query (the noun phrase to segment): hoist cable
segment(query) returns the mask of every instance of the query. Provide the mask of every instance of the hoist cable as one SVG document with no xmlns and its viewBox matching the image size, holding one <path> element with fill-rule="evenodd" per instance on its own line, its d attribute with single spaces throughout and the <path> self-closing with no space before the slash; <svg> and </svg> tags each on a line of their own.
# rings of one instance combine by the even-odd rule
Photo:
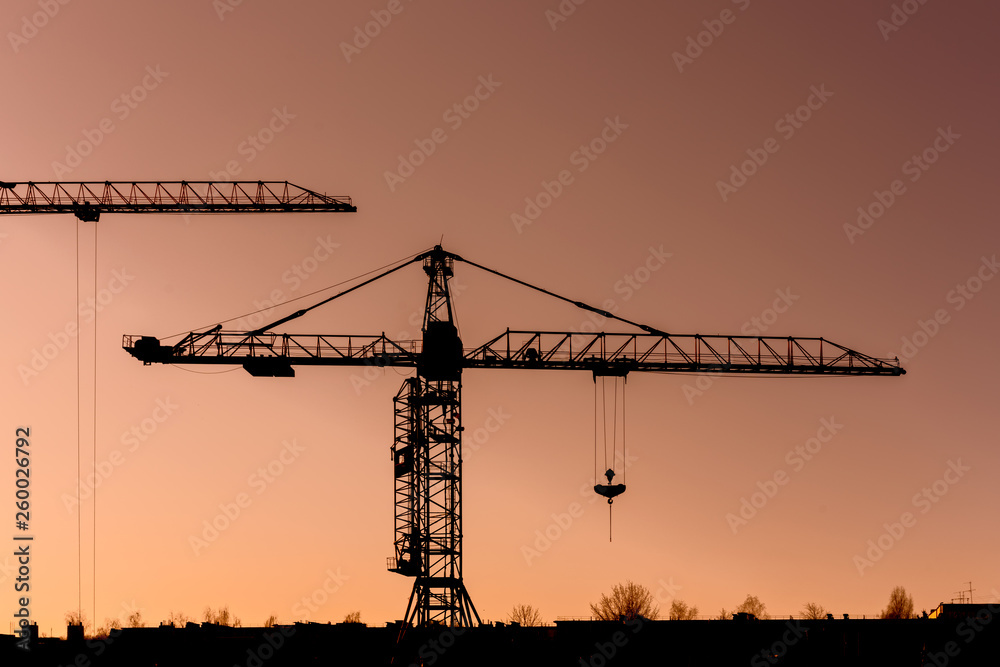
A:
<svg viewBox="0 0 1000 667">
<path fill-rule="evenodd" d="M 627 468 L 627 453 L 626 426 L 627 422 L 626 401 L 626 394 L 627 376 L 622 376 L 622 383 L 622 448 L 623 454 L 622 459 L 621 482 L 625 483 L 625 471 Z"/>
<path fill-rule="evenodd" d="M 614 396 L 613 400 L 612 439 L 612 460 L 609 468 L 613 469 L 617 459 L 617 405 L 618 383 L 618 379 L 616 376 L 613 381 L 613 386 Z M 609 479 L 609 484 L 612 482 Z"/>
<path fill-rule="evenodd" d="M 96 481 L 97 418 L 97 365 L 98 343 L 98 314 L 95 306 L 93 332 L 94 338 L 93 345 L 92 430 L 93 435 L 92 466 L 92 473 Z M 97 616 L 96 609 L 96 509 L 97 484 L 95 483 L 92 495 L 92 592 L 93 617 L 96 629 Z M 95 305 L 98 298 L 98 224 L 94 222 L 94 277 L 93 284 Z"/>
<path fill-rule="evenodd" d="M 604 466 L 607 470 L 608 465 L 607 448 L 607 430 L 606 407 L 606 384 L 605 379 L 602 375 L 601 385 L 602 384 L 601 392 L 602 400 L 602 417 L 604 448 Z"/>
<path fill-rule="evenodd" d="M 81 433 L 82 429 L 81 398 L 81 346 L 80 341 L 81 337 L 77 334 L 76 339 L 76 399 L 77 435 L 76 439 L 77 449 L 77 495 L 78 541 L 78 616 L 82 620 L 82 509 L 80 500 L 81 496 L 81 479 L 82 475 L 81 462 Z M 79 227 L 82 221 L 76 220 L 76 266 L 75 285 L 76 319 L 77 333 L 80 329 L 80 310 L 78 306 L 80 297 L 80 238 Z"/>
<path fill-rule="evenodd" d="M 598 397 L 597 380 L 595 376 L 594 381 L 594 462 L 595 484 L 598 484 L 597 472 L 598 468 L 597 461 L 598 425 L 598 404 L 597 395 Z"/>
</svg>

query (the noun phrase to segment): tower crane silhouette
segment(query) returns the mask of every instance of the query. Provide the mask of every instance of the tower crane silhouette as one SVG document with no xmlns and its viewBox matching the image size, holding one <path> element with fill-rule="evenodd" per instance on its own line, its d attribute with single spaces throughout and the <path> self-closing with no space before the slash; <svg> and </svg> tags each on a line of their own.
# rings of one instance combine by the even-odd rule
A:
<svg viewBox="0 0 1000 667">
<path fill-rule="evenodd" d="M 0 181 L 0 214 L 13 215 L 71 213 L 84 223 L 97 223 L 102 213 L 168 213 L 199 214 L 337 212 L 353 212 L 357 210 L 349 197 L 336 197 L 318 193 L 287 182 L 249 181 L 226 182 L 204 181 L 64 182 L 14 182 Z M 97 226 L 94 230 L 95 294 L 96 299 Z M 94 579 L 94 613 L 96 618 L 96 573 Z M 95 341 L 95 383 L 96 387 L 96 345 Z M 96 429 L 95 425 L 95 453 L 96 457 Z M 96 556 L 96 538 L 93 550 Z"/>
<path fill-rule="evenodd" d="M 249 332 L 222 331 L 221 326 L 188 334 L 171 346 L 151 336 L 124 335 L 123 348 L 145 364 L 238 364 L 255 377 L 293 377 L 295 365 L 334 366 L 390 366 L 416 369 L 416 375 L 405 380 L 394 399 L 395 435 L 391 450 L 395 483 L 395 554 L 387 560 L 389 570 L 415 579 L 405 615 L 406 624 L 465 626 L 481 621 L 464 584 L 462 562 L 462 453 L 461 376 L 464 369 L 543 369 L 588 371 L 597 377 L 623 377 L 632 372 L 898 376 L 905 373 L 897 360 L 877 359 L 821 338 L 671 334 L 554 293 L 446 251 L 439 245 L 315 304 Z M 173 182 L 0 182 L 0 214 L 72 213 L 84 222 L 97 222 L 102 213 L 206 213 L 356 212 L 350 197 L 331 197 L 285 182 L 246 181 L 242 182 L 177 181 Z M 475 348 L 464 348 L 456 326 L 449 284 L 456 260 L 639 330 L 637 333 L 506 330 Z M 429 279 L 420 341 L 394 341 L 383 335 L 306 335 L 273 333 L 272 329 L 418 261 Z M 596 484 L 594 491 L 612 501 L 626 486 L 612 483 L 614 470 L 607 470 L 608 485 Z"/>
<path fill-rule="evenodd" d="M 294 377 L 294 366 L 387 366 L 417 369 L 415 376 L 405 379 L 394 399 L 395 433 L 391 449 L 395 492 L 395 554 L 388 559 L 388 570 L 415 579 L 404 618 L 406 625 L 468 626 L 481 621 L 464 583 L 462 552 L 462 426 L 461 377 L 465 369 L 538 369 L 590 371 L 595 378 L 639 372 L 898 376 L 905 373 L 897 360 L 877 359 L 821 338 L 670 334 L 549 291 L 461 257 L 438 245 L 313 305 L 248 332 L 223 331 L 220 326 L 188 334 L 172 345 L 151 336 L 125 335 L 123 349 L 145 364 L 238 364 L 255 377 Z M 635 333 L 506 330 L 475 348 L 464 347 L 456 325 L 449 283 L 457 261 L 638 329 Z M 421 262 L 428 281 L 421 341 L 398 341 L 379 335 L 287 334 L 270 330 L 416 262 Z M 625 488 L 611 483 L 612 471 L 608 471 L 608 485 L 598 485 L 594 490 L 610 500 Z"/>
</svg>

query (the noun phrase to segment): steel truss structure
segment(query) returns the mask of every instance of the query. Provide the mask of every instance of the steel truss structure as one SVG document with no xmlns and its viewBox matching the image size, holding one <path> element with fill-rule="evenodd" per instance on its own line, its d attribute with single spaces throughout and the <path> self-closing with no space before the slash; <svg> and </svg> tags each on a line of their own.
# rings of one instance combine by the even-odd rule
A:
<svg viewBox="0 0 1000 667">
<path fill-rule="evenodd" d="M 0 182 L 0 214 L 73 213 L 83 221 L 97 222 L 101 213 L 182 213 L 186 214 L 223 213 L 327 212 L 353 212 L 357 210 L 349 197 L 333 197 L 318 193 L 287 182 L 243 181 L 236 182 L 184 181 L 106 182 L 34 182 L 14 183 Z"/>
<path fill-rule="evenodd" d="M 240 364 L 253 376 L 292 377 L 295 365 L 358 366 L 372 365 L 416 368 L 416 376 L 406 379 L 394 399 L 395 433 L 391 448 L 394 482 L 395 527 L 394 555 L 388 558 L 388 570 L 415 579 L 404 619 L 410 625 L 470 626 L 480 620 L 464 582 L 462 562 L 462 455 L 461 376 L 464 369 L 538 369 L 590 371 L 596 376 L 623 376 L 630 372 L 729 373 L 898 376 L 905 373 L 898 361 L 872 357 L 822 338 L 672 335 L 560 296 L 482 266 L 436 246 L 387 271 L 291 315 L 250 332 L 224 332 L 220 327 L 188 334 L 172 345 L 149 336 L 124 336 L 123 348 L 145 364 Z M 464 348 L 454 319 L 449 284 L 456 261 L 462 261 L 577 306 L 639 328 L 643 333 L 610 332 L 588 333 L 508 330 L 476 347 Z M 269 330 L 419 260 L 429 280 L 420 341 L 394 341 L 383 335 L 306 335 L 273 333 Z"/>
</svg>

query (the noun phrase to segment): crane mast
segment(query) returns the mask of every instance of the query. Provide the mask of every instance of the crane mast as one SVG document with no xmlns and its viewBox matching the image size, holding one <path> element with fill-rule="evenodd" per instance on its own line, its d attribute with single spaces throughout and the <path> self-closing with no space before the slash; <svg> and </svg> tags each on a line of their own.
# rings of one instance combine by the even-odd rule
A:
<svg viewBox="0 0 1000 667">
<path fill-rule="evenodd" d="M 415 578 L 405 617 L 407 622 L 417 625 L 436 623 L 448 626 L 467 626 L 481 622 L 464 584 L 462 573 L 462 447 L 461 394 L 462 346 L 453 317 L 449 281 L 453 275 L 453 261 L 443 250 L 437 249 L 424 259 L 423 267 L 429 281 L 423 328 L 423 345 L 418 360 L 416 377 L 405 380 L 394 400 L 395 416 L 395 436 L 391 451 L 394 464 L 395 524 L 395 555 L 388 559 L 388 570 Z"/>
</svg>

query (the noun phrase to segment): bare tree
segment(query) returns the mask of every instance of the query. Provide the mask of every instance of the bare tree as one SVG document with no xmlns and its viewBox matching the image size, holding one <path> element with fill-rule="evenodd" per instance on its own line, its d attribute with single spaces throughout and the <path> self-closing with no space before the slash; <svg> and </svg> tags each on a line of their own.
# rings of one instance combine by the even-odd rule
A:
<svg viewBox="0 0 1000 667">
<path fill-rule="evenodd" d="M 509 615 L 509 621 L 527 627 L 541 626 L 543 622 L 539 611 L 531 605 L 523 604 L 516 604 Z"/>
<path fill-rule="evenodd" d="M 697 617 L 698 611 L 697 606 L 689 606 L 684 602 L 680 600 L 674 600 L 671 605 L 670 611 L 668 616 L 669 620 L 693 620 Z"/>
<path fill-rule="evenodd" d="M 129 614 L 127 618 L 127 627 L 132 628 L 137 628 L 144 627 L 144 622 L 142 618 L 141 610 L 136 609 Z"/>
<path fill-rule="evenodd" d="M 731 614 L 723 607 L 720 611 L 719 616 L 718 614 L 717 620 L 731 620 Z"/>
<path fill-rule="evenodd" d="M 350 624 L 360 624 L 362 623 L 360 610 L 350 612 L 344 617 L 343 623 Z"/>
<path fill-rule="evenodd" d="M 610 597 L 603 594 L 598 602 L 590 605 L 593 615 L 600 620 L 618 620 L 622 618 L 630 620 L 640 617 L 652 620 L 658 618 L 659 612 L 652 594 L 647 588 L 628 580 L 624 585 L 620 584 L 614 586 Z"/>
<path fill-rule="evenodd" d="M 277 623 L 277 618 L 275 614 L 271 614 L 264 622 L 264 628 L 273 628 Z"/>
<path fill-rule="evenodd" d="M 86 617 L 81 611 L 68 611 L 64 616 L 66 624 L 76 626 L 83 626 L 85 635 L 89 634 L 87 629 L 91 627 L 91 624 Z"/>
<path fill-rule="evenodd" d="M 227 604 L 213 611 L 210 606 L 206 607 L 204 614 L 204 618 L 205 622 L 223 626 L 234 627 L 241 627 L 241 620 L 230 611 Z"/>
<path fill-rule="evenodd" d="M 181 611 L 171 611 L 169 616 L 167 618 L 167 623 L 168 623 L 176 628 L 183 628 L 191 620 L 188 615 Z"/>
<path fill-rule="evenodd" d="M 766 605 L 755 596 L 748 594 L 743 603 L 735 609 L 735 613 L 744 613 L 751 614 L 759 619 L 768 619 L 770 618 L 766 611 Z"/>
<path fill-rule="evenodd" d="M 915 618 L 913 597 L 908 594 L 903 586 L 897 586 L 891 591 L 889 602 L 886 608 L 881 612 L 881 618 L 886 619 L 906 619 Z"/>
<path fill-rule="evenodd" d="M 808 620 L 820 620 L 826 618 L 827 612 L 823 606 L 809 601 L 805 606 L 802 613 L 804 618 Z"/>
<path fill-rule="evenodd" d="M 190 619 L 182 612 L 169 611 L 168 622 L 171 626 L 178 627 L 185 627 Z"/>
<path fill-rule="evenodd" d="M 106 617 L 104 624 L 96 629 L 93 634 L 93 638 L 100 639 L 104 639 L 110 636 L 111 633 L 121 629 L 121 623 L 117 618 L 111 619 Z"/>
</svg>

